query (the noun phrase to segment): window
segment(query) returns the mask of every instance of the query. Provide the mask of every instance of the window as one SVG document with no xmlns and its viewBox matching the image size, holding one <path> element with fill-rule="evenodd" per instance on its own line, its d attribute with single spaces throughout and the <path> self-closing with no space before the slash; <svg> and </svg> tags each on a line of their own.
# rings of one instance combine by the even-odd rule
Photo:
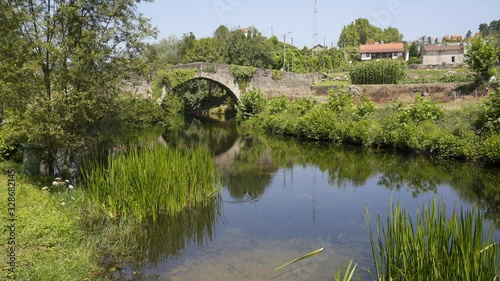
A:
<svg viewBox="0 0 500 281">
<path fill-rule="evenodd" d="M 397 52 L 393 52 L 393 57 L 398 57 L 399 53 Z"/>
<path fill-rule="evenodd" d="M 452 56 L 451 59 L 452 63 L 455 63 L 455 56 Z"/>
</svg>

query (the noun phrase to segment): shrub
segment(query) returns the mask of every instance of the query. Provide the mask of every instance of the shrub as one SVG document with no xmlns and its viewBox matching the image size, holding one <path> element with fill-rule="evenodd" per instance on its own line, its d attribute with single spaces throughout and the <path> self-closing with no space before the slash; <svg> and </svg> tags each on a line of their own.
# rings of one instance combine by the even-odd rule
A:
<svg viewBox="0 0 500 281">
<path fill-rule="evenodd" d="M 255 67 L 243 66 L 234 65 L 230 65 L 229 68 L 229 72 L 230 74 L 238 85 L 241 91 L 245 92 L 249 82 L 251 81 L 255 74 L 257 69 Z"/>
<path fill-rule="evenodd" d="M 283 76 L 283 71 L 279 70 L 272 70 L 272 80 L 282 80 Z"/>
<path fill-rule="evenodd" d="M 379 61 L 372 61 L 360 63 L 354 66 L 350 72 L 351 80 L 353 84 L 396 84 L 401 81 L 406 77 L 406 66 L 405 62 L 398 60 L 381 60 Z"/>
<path fill-rule="evenodd" d="M 481 153 L 483 158 L 486 162 L 495 164 L 500 163 L 500 135 L 496 134 L 488 138 L 483 145 Z"/>
<path fill-rule="evenodd" d="M 400 102 L 396 102 L 395 107 L 401 123 L 406 123 L 411 122 L 420 123 L 429 120 L 434 121 L 439 120 L 444 117 L 444 112 L 440 105 L 436 102 L 428 98 L 423 98 L 418 94 L 415 99 L 414 103 L 407 106 L 402 105 Z"/>
<path fill-rule="evenodd" d="M 290 102 L 286 96 L 283 95 L 277 98 L 274 98 L 269 101 L 267 109 L 268 109 L 268 113 L 274 115 L 285 111 L 287 108 Z"/>
<path fill-rule="evenodd" d="M 237 105 L 237 118 L 241 120 L 246 120 L 256 115 L 261 113 L 265 110 L 267 103 L 267 99 L 260 90 L 252 89 L 242 95 L 240 100 Z"/>
<path fill-rule="evenodd" d="M 479 117 L 476 123 L 477 128 L 485 133 L 490 134 L 500 133 L 500 88 L 495 89 L 497 90 L 491 92 L 488 98 L 483 102 L 482 106 L 482 112 Z"/>
<path fill-rule="evenodd" d="M 330 90 L 329 95 L 328 101 L 326 105 L 327 108 L 338 114 L 344 111 L 352 111 L 354 108 L 354 104 L 352 94 L 348 92 L 343 88 L 341 88 L 337 93 L 332 89 Z"/>
</svg>

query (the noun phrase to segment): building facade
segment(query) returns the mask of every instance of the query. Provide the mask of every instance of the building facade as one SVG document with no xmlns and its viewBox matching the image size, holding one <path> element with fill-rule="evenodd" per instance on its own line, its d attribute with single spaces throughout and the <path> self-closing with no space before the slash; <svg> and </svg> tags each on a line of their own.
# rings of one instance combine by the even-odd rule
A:
<svg viewBox="0 0 500 281">
<path fill-rule="evenodd" d="M 464 63 L 464 55 L 465 51 L 463 46 L 459 44 L 453 45 L 432 45 L 424 46 L 421 57 L 421 61 L 423 65 L 430 65 L 453 64 L 460 64 Z"/>
</svg>

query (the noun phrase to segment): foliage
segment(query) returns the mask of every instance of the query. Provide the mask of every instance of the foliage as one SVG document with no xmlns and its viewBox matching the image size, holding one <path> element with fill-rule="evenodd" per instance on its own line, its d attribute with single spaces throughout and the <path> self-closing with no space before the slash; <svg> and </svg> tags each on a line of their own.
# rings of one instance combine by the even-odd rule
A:
<svg viewBox="0 0 500 281">
<path fill-rule="evenodd" d="M 224 62 L 227 64 L 231 64 L 245 66 L 250 66 L 260 68 L 267 68 L 271 66 L 273 62 L 272 54 L 267 39 L 253 26 L 246 34 L 238 29 L 233 30 L 227 40 L 224 55 Z"/>
<path fill-rule="evenodd" d="M 229 72 L 232 77 L 239 86 L 240 90 L 243 92 L 245 92 L 248 85 L 253 78 L 255 74 L 257 69 L 255 67 L 245 66 L 234 65 L 230 65 L 229 68 Z"/>
<path fill-rule="evenodd" d="M 9 122 L 4 124 L 0 125 L 0 161 L 7 160 L 12 160 L 18 162 L 22 162 L 22 155 L 23 151 L 21 145 L 27 141 L 27 137 L 26 133 L 17 120 L 10 120 Z"/>
<path fill-rule="evenodd" d="M 0 169 L 0 181 L 7 184 L 7 168 L 18 171 L 16 182 L 17 189 L 16 196 L 16 224 L 24 226 L 16 228 L 16 244 L 23 246 L 16 249 L 18 255 L 23 257 L 17 259 L 15 276 L 10 275 L 7 271 L 7 267 L 3 266 L 2 280 L 38 280 L 42 281 L 57 280 L 66 280 L 70 281 L 85 280 L 97 280 L 96 273 L 99 269 L 98 258 L 88 237 L 81 227 L 80 212 L 80 203 L 85 193 L 78 191 L 65 192 L 60 195 L 41 191 L 41 186 L 33 184 L 30 180 L 20 175 L 21 168 L 11 163 L 2 162 Z M 8 194 L 6 190 L 0 193 L 0 207 L 7 210 Z M 3 212 L 0 216 L 0 220 L 8 221 L 7 212 Z M 7 243 L 2 243 L 2 251 L 6 251 Z M 52 259 L 57 255 L 59 259 Z"/>
<path fill-rule="evenodd" d="M 415 225 L 409 212 L 402 209 L 400 205 L 392 206 L 385 225 L 379 215 L 376 226 L 379 233 L 373 234 L 369 213 L 367 207 L 365 218 L 378 280 L 494 280 L 500 271 L 499 262 L 500 254 L 498 242 L 494 242 L 494 232 L 492 228 L 488 231 L 483 230 L 484 217 L 477 209 L 454 211 L 448 219 L 445 204 L 433 200 L 431 204 L 423 207 L 422 211 L 417 211 Z"/>
<path fill-rule="evenodd" d="M 251 89 L 242 95 L 237 105 L 237 115 L 238 119 L 242 120 L 246 120 L 250 118 L 263 112 L 267 104 L 267 100 L 263 93 L 259 90 Z"/>
<path fill-rule="evenodd" d="M 498 54 L 498 50 L 495 46 L 490 40 L 486 40 L 481 37 L 477 37 L 472 40 L 470 45 L 467 46 L 467 51 L 464 59 L 467 64 L 476 72 L 476 81 L 479 83 L 483 83 L 489 81 L 490 77 L 494 75 L 494 70 L 493 66 L 497 63 L 499 59 Z"/>
<path fill-rule="evenodd" d="M 99 205 L 103 212 L 113 218 L 131 215 L 140 221 L 148 217 L 156 218 L 160 213 L 171 214 L 180 212 L 187 207 L 208 204 L 218 193 L 218 187 L 219 175 L 210 154 L 202 148 L 198 148 L 191 151 L 184 151 L 157 144 L 150 146 L 133 148 L 117 155 L 109 154 L 106 163 L 95 161 L 87 163 L 88 170 L 82 170 L 83 180 L 92 199 Z"/>
<path fill-rule="evenodd" d="M 92 1 L 36 1 L 14 0 L 2 7 L 2 14 L 10 22 L 9 29 L 0 29 L 0 38 L 13 38 L 11 42 L 0 49 L 0 58 L 10 57 L 5 66 L 14 70 L 11 77 L 0 77 L 3 83 L 8 83 L 10 93 L 21 93 L 19 98 L 12 99 L 21 105 L 21 111 L 12 110 L 27 133 L 28 141 L 38 143 L 46 147 L 47 153 L 46 159 L 52 172 L 59 151 L 66 151 L 71 157 L 76 157 L 100 146 L 106 146 L 124 132 L 125 126 L 120 124 L 128 113 L 119 111 L 124 108 L 119 105 L 120 84 L 125 73 L 142 64 L 139 55 L 145 46 L 142 40 L 155 34 L 148 20 L 137 12 L 137 1 L 119 0 L 90 3 Z M 10 83 L 14 78 L 18 83 Z"/>
<path fill-rule="evenodd" d="M 419 57 L 410 57 L 410 59 L 408 61 L 408 65 L 417 64 L 421 64 L 421 61 Z"/>
<path fill-rule="evenodd" d="M 484 142 L 481 152 L 482 156 L 485 161 L 489 163 L 496 164 L 500 163 L 500 135 L 496 134 L 491 136 Z"/>
<path fill-rule="evenodd" d="M 417 95 L 413 103 L 408 106 L 404 106 L 401 102 L 397 102 L 394 104 L 398 118 L 399 122 L 404 124 L 409 123 L 414 123 L 418 124 L 427 121 L 434 121 L 442 119 L 444 116 L 444 112 L 439 103 L 433 101 L 429 98 L 424 98 L 420 95 Z"/>
<path fill-rule="evenodd" d="M 382 60 L 378 61 L 372 61 L 359 63 L 354 66 L 350 72 L 351 80 L 353 84 L 396 84 L 400 82 L 405 78 L 406 74 L 406 66 L 405 62 L 398 60 Z"/>
<path fill-rule="evenodd" d="M 354 104 L 352 94 L 348 92 L 344 89 L 343 88 L 336 92 L 332 89 L 330 90 L 329 95 L 328 102 L 326 103 L 326 107 L 336 113 L 339 114 L 345 111 L 352 111 L 354 108 Z"/>
<path fill-rule="evenodd" d="M 173 90 L 178 86 L 194 78 L 198 69 L 177 69 L 171 70 L 165 69 L 159 71 L 155 76 L 153 82 L 153 97 L 157 98 L 160 97 L 164 87 L 166 87 L 167 92 Z"/>
<path fill-rule="evenodd" d="M 480 115 L 475 124 L 477 129 L 481 130 L 485 134 L 495 134 L 500 133 L 500 87 L 495 90 L 490 92 L 489 97 L 485 100 L 483 102 L 481 106 L 481 111 Z"/>
<path fill-rule="evenodd" d="M 282 80 L 283 76 L 283 71 L 274 69 L 272 71 L 272 79 L 275 80 Z"/>
<path fill-rule="evenodd" d="M 343 27 L 337 44 L 339 48 L 348 47 L 356 47 L 362 44 L 368 44 L 370 39 L 378 42 L 382 41 L 386 43 L 397 42 L 401 41 L 403 39 L 403 35 L 399 31 L 398 29 L 393 27 L 389 27 L 383 30 L 373 25 L 366 19 L 362 18 L 355 19 L 355 21 L 348 25 Z"/>
</svg>

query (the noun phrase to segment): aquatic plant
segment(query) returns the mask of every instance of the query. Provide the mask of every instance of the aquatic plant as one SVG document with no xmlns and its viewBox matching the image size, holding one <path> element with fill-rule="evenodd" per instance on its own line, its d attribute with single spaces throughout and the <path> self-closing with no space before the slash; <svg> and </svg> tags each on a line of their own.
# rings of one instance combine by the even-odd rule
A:
<svg viewBox="0 0 500 281">
<path fill-rule="evenodd" d="M 220 175 L 213 162 L 212 156 L 206 149 L 199 147 L 189 150 L 182 151 L 171 147 L 157 144 L 151 146 L 139 147 L 133 146 L 125 152 L 116 154 L 110 153 L 105 162 L 93 161 L 84 165 L 91 168 L 82 171 L 84 182 L 92 199 L 97 202 L 103 211 L 111 217 L 133 215 L 140 221 L 151 215 L 154 221 L 159 213 L 171 214 L 182 211 L 184 208 L 201 204 L 213 204 L 213 200 L 220 190 Z"/>
<path fill-rule="evenodd" d="M 482 214 L 475 209 L 467 210 L 453 211 L 451 217 L 447 218 L 445 203 L 439 203 L 433 200 L 431 204 L 416 213 L 416 226 L 409 213 L 401 208 L 400 204 L 392 206 L 384 226 L 379 215 L 377 222 L 377 237 L 372 231 L 370 216 L 367 208 L 365 218 L 371 245 L 377 280 L 494 280 L 499 277 L 500 269 L 500 257 L 499 244 L 493 240 L 493 228 L 486 232 L 483 230 L 484 222 Z"/>
</svg>

